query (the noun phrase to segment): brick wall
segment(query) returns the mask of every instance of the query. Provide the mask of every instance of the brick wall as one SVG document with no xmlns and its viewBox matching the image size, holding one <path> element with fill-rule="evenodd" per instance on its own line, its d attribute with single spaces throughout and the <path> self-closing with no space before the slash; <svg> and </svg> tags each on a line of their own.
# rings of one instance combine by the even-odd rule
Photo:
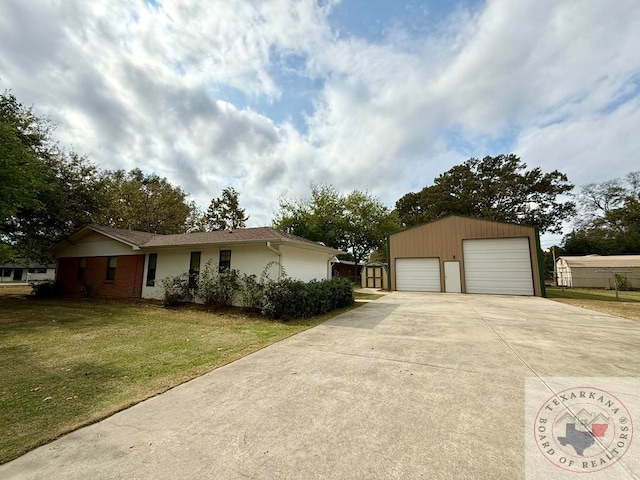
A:
<svg viewBox="0 0 640 480">
<path fill-rule="evenodd" d="M 141 298 L 144 269 L 145 255 L 125 255 L 117 257 L 117 266 L 115 272 L 115 277 L 113 281 L 106 280 L 108 257 L 86 257 L 84 280 L 77 279 L 78 268 L 80 259 L 71 257 L 59 258 L 57 281 L 62 287 L 64 294 L 76 296 L 81 294 L 81 288 L 83 284 L 90 285 L 94 296 L 104 297 Z"/>
</svg>

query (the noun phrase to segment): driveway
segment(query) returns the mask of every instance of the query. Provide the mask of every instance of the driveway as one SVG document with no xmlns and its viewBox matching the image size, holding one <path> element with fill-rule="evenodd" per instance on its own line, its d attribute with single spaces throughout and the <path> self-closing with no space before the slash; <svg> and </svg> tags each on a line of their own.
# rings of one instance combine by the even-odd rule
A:
<svg viewBox="0 0 640 480">
<path fill-rule="evenodd" d="M 525 378 L 539 390 L 562 389 L 562 384 L 545 381 L 540 377 L 638 377 L 640 372 L 640 323 L 533 297 L 405 293 L 395 292 L 312 329 L 271 346 L 95 424 L 68 435 L 0 467 L 2 479 L 225 479 L 248 478 L 421 479 L 525 479 Z M 596 478 L 640 478 L 640 456 L 631 452 Z M 624 392 L 640 415 L 640 390 L 622 385 Z M 558 478 L 588 478 L 566 473 L 545 461 Z"/>
</svg>

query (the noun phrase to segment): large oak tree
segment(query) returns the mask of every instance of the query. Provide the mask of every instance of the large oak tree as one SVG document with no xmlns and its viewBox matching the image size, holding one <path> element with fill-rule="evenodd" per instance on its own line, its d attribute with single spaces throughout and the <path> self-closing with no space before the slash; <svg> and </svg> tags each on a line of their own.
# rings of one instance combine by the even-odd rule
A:
<svg viewBox="0 0 640 480">
<path fill-rule="evenodd" d="M 481 160 L 472 158 L 435 178 L 433 185 L 424 187 L 420 192 L 406 194 L 396 202 L 396 210 L 403 224 L 408 227 L 434 220 L 450 214 L 456 214 L 498 221 L 527 224 L 537 227 L 543 232 L 560 232 L 564 220 L 575 214 L 575 204 L 567 199 L 563 199 L 573 188 L 566 175 L 556 170 L 544 174 L 540 168 L 527 169 L 527 165 L 515 154 L 493 156 L 487 156 Z"/>
<path fill-rule="evenodd" d="M 53 127 L 47 119 L 36 115 L 32 109 L 24 106 L 11 94 L 5 93 L 0 98 L 0 241 L 4 258 L 41 260 L 46 256 L 46 249 L 53 243 L 63 238 L 90 221 L 101 206 L 101 197 L 94 192 L 98 189 L 97 167 L 82 157 L 62 148 L 51 138 Z"/>
<path fill-rule="evenodd" d="M 102 197 L 102 206 L 98 213 L 94 215 L 94 222 L 111 227 L 142 231 L 160 234 L 168 234 L 185 233 L 188 228 L 188 222 L 195 208 L 194 204 L 188 198 L 188 194 L 179 187 L 171 184 L 166 178 L 162 178 L 155 174 L 145 174 L 139 169 L 134 169 L 128 172 L 122 170 L 106 171 L 101 174 L 101 192 L 95 192 Z"/>
</svg>

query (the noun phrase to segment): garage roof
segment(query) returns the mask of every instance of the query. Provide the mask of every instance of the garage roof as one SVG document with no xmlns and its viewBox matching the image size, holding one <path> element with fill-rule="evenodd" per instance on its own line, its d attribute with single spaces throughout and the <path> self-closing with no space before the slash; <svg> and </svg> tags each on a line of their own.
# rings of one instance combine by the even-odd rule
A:
<svg viewBox="0 0 640 480">
<path fill-rule="evenodd" d="M 585 256 L 562 256 L 558 259 L 563 259 L 569 267 L 617 268 L 640 267 L 640 255 L 612 255 L 608 256 L 592 255 L 587 255 Z"/>
</svg>

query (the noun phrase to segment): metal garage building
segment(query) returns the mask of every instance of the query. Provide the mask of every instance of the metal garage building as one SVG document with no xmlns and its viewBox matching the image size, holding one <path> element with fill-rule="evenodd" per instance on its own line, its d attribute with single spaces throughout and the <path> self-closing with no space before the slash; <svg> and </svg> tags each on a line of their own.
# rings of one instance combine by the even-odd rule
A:
<svg viewBox="0 0 640 480">
<path fill-rule="evenodd" d="M 391 290 L 463 293 L 478 293 L 545 296 L 538 255 L 539 247 L 538 231 L 533 227 L 458 216 L 449 216 L 444 218 L 394 234 L 389 237 L 389 258 Z"/>
</svg>

